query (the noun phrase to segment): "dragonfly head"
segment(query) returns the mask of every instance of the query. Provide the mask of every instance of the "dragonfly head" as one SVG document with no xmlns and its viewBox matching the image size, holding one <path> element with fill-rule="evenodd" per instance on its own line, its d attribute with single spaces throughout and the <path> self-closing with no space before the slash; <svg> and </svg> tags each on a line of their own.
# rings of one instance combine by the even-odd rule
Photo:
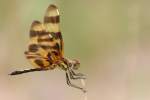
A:
<svg viewBox="0 0 150 100">
<path fill-rule="evenodd" d="M 69 61 L 70 66 L 73 70 L 77 70 L 80 66 L 80 62 L 78 60 L 74 59 Z"/>
</svg>

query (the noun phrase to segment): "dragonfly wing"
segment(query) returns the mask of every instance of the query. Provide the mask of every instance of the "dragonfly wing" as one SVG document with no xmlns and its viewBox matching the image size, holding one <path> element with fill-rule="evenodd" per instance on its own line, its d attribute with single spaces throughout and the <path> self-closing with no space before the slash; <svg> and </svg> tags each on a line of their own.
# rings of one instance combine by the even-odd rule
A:
<svg viewBox="0 0 150 100">
<path fill-rule="evenodd" d="M 39 46 L 38 41 L 39 36 L 40 34 L 44 34 L 45 32 L 44 26 L 38 21 L 33 21 L 32 26 L 31 24 L 30 34 L 30 38 L 28 46 L 28 50 L 26 51 L 25 52 L 26 58 L 30 61 L 32 65 L 39 67 L 47 67 L 51 65 L 52 61 L 53 60 L 49 60 L 48 56 L 47 58 L 48 53 L 49 52 L 47 52 Z"/>
<path fill-rule="evenodd" d="M 44 36 L 43 35 L 43 39 L 41 36 L 39 43 L 40 41 L 40 44 L 46 44 L 48 47 L 48 45 L 52 47 L 51 48 L 47 47 L 49 48 L 44 48 L 47 49 L 47 51 L 49 51 L 54 52 L 51 54 L 55 56 L 55 58 L 59 58 L 58 59 L 63 56 L 64 53 L 62 52 L 64 52 L 63 47 L 63 41 L 62 36 L 61 34 L 59 25 L 60 17 L 58 9 L 55 5 L 49 5 L 49 6 L 46 11 L 44 18 L 44 23 L 45 29 L 48 34 Z"/>
</svg>

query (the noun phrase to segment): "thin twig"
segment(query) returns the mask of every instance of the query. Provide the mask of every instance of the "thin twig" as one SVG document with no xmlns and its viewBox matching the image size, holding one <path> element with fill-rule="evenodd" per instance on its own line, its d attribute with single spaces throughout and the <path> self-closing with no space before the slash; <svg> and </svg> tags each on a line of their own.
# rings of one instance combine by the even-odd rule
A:
<svg viewBox="0 0 150 100">
<path fill-rule="evenodd" d="M 85 80 L 83 79 L 81 79 L 81 83 L 84 88 L 85 88 Z M 88 100 L 87 97 L 87 90 L 84 94 L 84 100 Z"/>
</svg>

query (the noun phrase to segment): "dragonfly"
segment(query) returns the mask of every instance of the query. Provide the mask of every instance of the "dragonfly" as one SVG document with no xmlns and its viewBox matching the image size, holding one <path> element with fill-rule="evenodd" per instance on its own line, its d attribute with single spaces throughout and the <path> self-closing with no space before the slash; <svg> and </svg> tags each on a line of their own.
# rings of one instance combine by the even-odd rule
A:
<svg viewBox="0 0 150 100">
<path fill-rule="evenodd" d="M 28 51 L 27 49 L 24 53 L 26 57 L 34 67 L 34 68 L 22 70 L 16 70 L 9 74 L 12 75 L 17 75 L 30 72 L 41 71 L 53 70 L 54 69 L 57 67 L 61 69 L 65 72 L 66 77 L 66 81 L 69 86 L 72 87 L 82 90 L 84 92 L 86 92 L 87 91 L 83 88 L 74 84 L 72 84 L 71 80 L 84 79 L 86 79 L 85 75 L 81 73 L 77 73 L 76 70 L 80 67 L 80 63 L 79 60 L 75 59 L 69 59 L 65 57 L 64 56 L 64 43 L 60 29 L 60 16 L 59 11 L 56 5 L 52 4 L 50 4 L 47 9 L 45 14 L 43 23 L 37 20 L 34 20 L 31 25 L 29 33 L 31 34 L 29 35 L 30 39 L 28 45 Z"/>
</svg>

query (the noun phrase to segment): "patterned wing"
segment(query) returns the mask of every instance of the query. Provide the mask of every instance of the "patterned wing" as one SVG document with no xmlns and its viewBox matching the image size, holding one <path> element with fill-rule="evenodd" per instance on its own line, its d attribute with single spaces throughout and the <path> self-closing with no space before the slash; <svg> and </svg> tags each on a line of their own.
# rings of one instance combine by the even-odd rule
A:
<svg viewBox="0 0 150 100">
<path fill-rule="evenodd" d="M 57 7 L 55 5 L 51 5 L 47 8 L 44 18 L 44 20 L 45 34 L 41 34 L 41 37 L 40 35 L 38 39 L 38 43 L 45 51 L 49 52 L 49 56 L 50 55 L 52 60 L 57 61 L 63 57 L 63 41 L 61 33 L 59 27 L 59 13 Z"/>
<path fill-rule="evenodd" d="M 38 67 L 42 67 L 43 68 L 48 67 L 52 64 L 52 60 L 49 59 L 47 55 L 48 55 L 48 52 L 47 52 L 39 46 L 38 41 L 38 40 L 41 35 L 46 34 L 45 32 L 45 28 L 44 28 L 43 24 L 42 24 L 38 21 L 34 21 L 31 26 L 30 33 L 30 40 L 29 42 L 28 49 L 29 50 L 25 51 L 25 54 L 27 58 L 31 63 L 33 65 Z"/>
</svg>

